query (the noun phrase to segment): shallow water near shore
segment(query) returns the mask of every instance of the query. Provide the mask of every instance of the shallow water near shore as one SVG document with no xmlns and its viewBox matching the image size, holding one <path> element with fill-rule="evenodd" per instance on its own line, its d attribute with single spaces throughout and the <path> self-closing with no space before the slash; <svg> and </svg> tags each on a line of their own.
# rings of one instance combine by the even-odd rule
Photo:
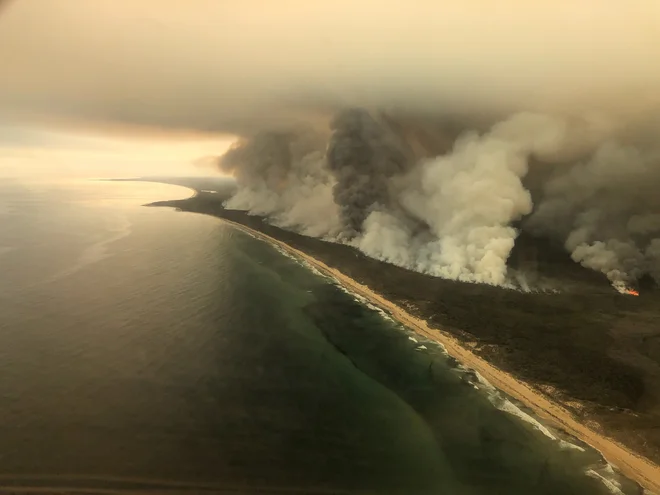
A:
<svg viewBox="0 0 660 495">
<path fill-rule="evenodd" d="M 139 487 L 198 487 L 225 492 L 250 493 L 273 490 L 286 493 L 519 494 L 565 494 L 638 493 L 634 484 L 612 476 L 596 452 L 588 448 L 575 448 L 513 413 L 519 410 L 444 353 L 442 348 L 422 339 L 274 247 L 211 217 L 139 206 L 154 200 L 188 196 L 187 189 L 152 184 L 69 181 L 54 184 L 4 183 L 1 188 L 0 285 L 0 486 L 69 487 L 124 489 Z M 611 477 L 620 486 L 606 484 L 598 476 Z"/>
</svg>

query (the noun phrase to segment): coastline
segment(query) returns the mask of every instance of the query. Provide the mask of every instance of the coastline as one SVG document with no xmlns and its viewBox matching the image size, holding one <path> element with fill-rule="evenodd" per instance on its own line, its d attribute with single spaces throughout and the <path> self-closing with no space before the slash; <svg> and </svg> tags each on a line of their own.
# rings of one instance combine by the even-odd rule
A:
<svg viewBox="0 0 660 495">
<path fill-rule="evenodd" d="M 307 263 L 325 275 L 332 278 L 345 288 L 366 299 L 372 304 L 391 314 L 394 319 L 423 336 L 441 344 L 451 356 L 465 366 L 477 372 L 492 385 L 499 390 L 519 401 L 534 412 L 539 417 L 555 427 L 584 442 L 600 452 L 607 461 L 624 475 L 640 484 L 643 488 L 651 493 L 660 493 L 660 467 L 614 440 L 591 429 L 578 421 L 570 412 L 529 385 L 493 365 L 483 358 L 475 354 L 449 333 L 439 329 L 429 327 L 426 321 L 412 315 L 407 311 L 379 294 L 367 286 L 359 283 L 340 271 L 289 245 L 262 232 L 226 218 L 221 218 L 232 226 L 252 236 L 275 245 Z"/>
</svg>

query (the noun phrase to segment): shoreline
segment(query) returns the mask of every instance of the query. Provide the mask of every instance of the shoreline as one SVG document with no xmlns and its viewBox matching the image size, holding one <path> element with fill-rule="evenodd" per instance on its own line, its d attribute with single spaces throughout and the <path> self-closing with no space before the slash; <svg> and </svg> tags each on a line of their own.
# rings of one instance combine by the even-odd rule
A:
<svg viewBox="0 0 660 495">
<path fill-rule="evenodd" d="M 372 304 L 387 312 L 397 321 L 419 334 L 444 346 L 448 354 L 464 365 L 478 373 L 494 387 L 519 401 L 552 426 L 582 441 L 602 454 L 604 459 L 625 476 L 639 483 L 645 490 L 660 493 L 660 467 L 614 440 L 594 431 L 576 420 L 570 412 L 541 393 L 528 384 L 499 369 L 461 344 L 459 340 L 443 330 L 429 327 L 427 322 L 412 315 L 396 304 L 388 300 L 365 285 L 359 283 L 338 270 L 329 266 L 306 253 L 264 233 L 237 222 L 224 218 L 220 218 L 234 227 L 254 237 L 277 246 L 294 256 L 304 261 L 325 275 L 332 278 L 345 288 L 368 300 Z"/>
</svg>

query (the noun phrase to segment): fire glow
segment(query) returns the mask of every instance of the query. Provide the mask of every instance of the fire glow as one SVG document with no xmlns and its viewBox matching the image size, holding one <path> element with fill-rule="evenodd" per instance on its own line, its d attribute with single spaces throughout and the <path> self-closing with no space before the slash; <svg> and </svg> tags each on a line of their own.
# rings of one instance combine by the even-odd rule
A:
<svg viewBox="0 0 660 495">
<path fill-rule="evenodd" d="M 625 283 L 621 282 L 616 282 L 612 284 L 615 289 L 620 293 L 624 295 L 639 296 L 639 291 L 636 290 L 625 285 Z"/>
</svg>

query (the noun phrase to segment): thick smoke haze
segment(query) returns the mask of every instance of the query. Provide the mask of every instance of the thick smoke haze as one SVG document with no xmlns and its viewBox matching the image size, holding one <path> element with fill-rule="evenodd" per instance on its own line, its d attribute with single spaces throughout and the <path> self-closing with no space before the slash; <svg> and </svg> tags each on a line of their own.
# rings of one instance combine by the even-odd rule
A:
<svg viewBox="0 0 660 495">
<path fill-rule="evenodd" d="M 520 231 L 513 225 L 521 223 L 532 234 L 561 242 L 575 261 L 588 268 L 600 271 L 621 291 L 647 274 L 658 278 L 660 234 L 660 202 L 656 193 L 660 180 L 660 153 L 645 144 L 624 144 L 614 127 L 589 119 L 577 119 L 530 112 L 517 113 L 483 131 L 467 130 L 457 136 L 451 147 L 441 153 L 413 152 L 423 125 L 410 125 L 410 117 L 399 119 L 395 115 L 371 114 L 363 109 L 340 110 L 329 126 L 330 135 L 325 145 L 322 136 L 298 132 L 260 134 L 242 141 L 220 159 L 220 167 L 238 178 L 239 192 L 225 205 L 272 218 L 278 225 L 339 242 L 348 242 L 373 257 L 420 272 L 460 281 L 516 286 L 507 272 L 507 261 Z M 526 184 L 528 175 L 535 172 L 544 178 L 534 194 Z"/>
<path fill-rule="evenodd" d="M 159 0 L 120 2 L 113 0 L 13 0 L 3 9 L 0 21 L 0 106 L 4 114 L 37 115 L 45 114 L 166 127 L 182 127 L 240 134 L 303 119 L 329 119 L 338 109 L 352 106 L 465 117 L 491 115 L 501 118 L 517 111 L 561 112 L 570 114 L 605 113 L 628 120 L 640 119 L 658 110 L 660 102 L 660 5 L 654 0 L 621 1 L 583 0 L 506 0 L 502 2 L 421 0 L 409 3 L 400 0 L 268 1 L 264 0 L 163 2 Z"/>
<path fill-rule="evenodd" d="M 351 244 L 374 257 L 415 270 L 451 279 L 500 285 L 513 284 L 506 263 L 521 230 L 562 245 L 575 262 L 603 274 L 618 288 L 647 276 L 658 278 L 660 247 L 659 217 L 660 53 L 660 5 L 655 1 L 552 0 L 487 2 L 480 0 L 456 2 L 382 0 L 286 1 L 280 2 L 190 0 L 186 2 L 88 0 L 13 0 L 0 17 L 0 108 L 6 118 L 34 121 L 63 119 L 96 125 L 133 126 L 237 135 L 237 143 L 218 161 L 221 170 L 234 176 L 240 187 L 227 206 L 266 216 L 275 224 L 310 235 Z"/>
<path fill-rule="evenodd" d="M 235 177 L 240 187 L 238 191 L 227 203 L 228 208 L 247 210 L 254 214 L 268 216 L 273 223 L 284 228 L 289 228 L 314 237 L 335 238 L 340 232 L 339 209 L 333 200 L 333 180 L 325 164 L 325 157 L 323 151 L 324 139 L 312 130 L 301 130 L 262 132 L 239 141 L 220 158 L 219 165 L 222 171 Z"/>
<path fill-rule="evenodd" d="M 363 109 L 352 108 L 341 112 L 334 118 L 330 126 L 333 131 L 326 154 L 328 167 L 332 172 L 336 182 L 333 189 L 333 197 L 340 210 L 341 217 L 346 228 L 345 234 L 350 238 L 355 237 L 362 229 L 362 224 L 372 211 L 386 208 L 391 204 L 388 181 L 391 177 L 406 171 L 408 160 L 401 143 L 397 142 L 396 136 Z"/>
<path fill-rule="evenodd" d="M 544 186 L 544 194 L 529 222 L 530 228 L 539 233 L 561 238 L 574 260 L 589 268 L 600 271 L 616 284 L 633 282 L 648 273 L 657 278 L 660 265 L 657 248 L 660 237 L 660 197 L 658 190 L 660 183 L 660 146 L 636 147 L 613 142 L 605 142 L 598 146 L 591 156 L 569 168 L 556 170 Z"/>
</svg>

